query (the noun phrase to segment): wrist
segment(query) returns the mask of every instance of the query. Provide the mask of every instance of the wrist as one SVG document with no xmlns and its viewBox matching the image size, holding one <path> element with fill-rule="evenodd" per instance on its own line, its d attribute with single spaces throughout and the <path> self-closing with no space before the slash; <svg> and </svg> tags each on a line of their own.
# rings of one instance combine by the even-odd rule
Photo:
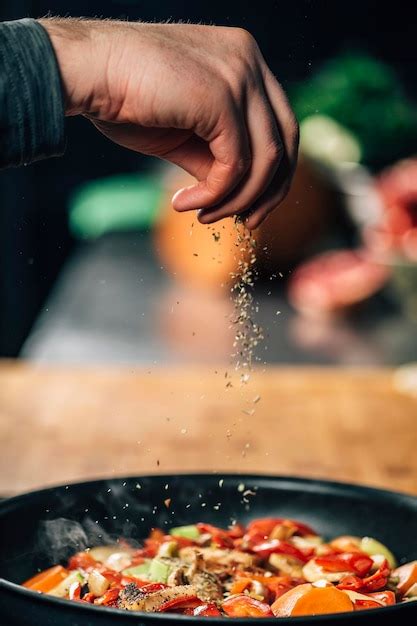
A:
<svg viewBox="0 0 417 626">
<path fill-rule="evenodd" d="M 53 46 L 60 72 L 64 96 L 65 114 L 69 116 L 91 112 L 94 107 L 94 98 L 96 79 L 95 57 L 92 52 L 93 40 L 90 22 L 74 19 L 46 18 L 37 20 L 47 32 Z"/>
</svg>

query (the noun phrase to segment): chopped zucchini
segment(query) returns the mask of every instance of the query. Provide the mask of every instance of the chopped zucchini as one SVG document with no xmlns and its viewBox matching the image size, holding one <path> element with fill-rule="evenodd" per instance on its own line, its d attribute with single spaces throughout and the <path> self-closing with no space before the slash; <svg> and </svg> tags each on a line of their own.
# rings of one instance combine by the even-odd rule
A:
<svg viewBox="0 0 417 626">
<path fill-rule="evenodd" d="M 151 564 L 151 560 L 148 560 L 143 563 L 136 566 L 130 567 L 125 569 L 122 573 L 125 575 L 139 578 L 140 579 L 147 579 L 149 575 L 150 566 Z"/>
<path fill-rule="evenodd" d="M 150 581 L 157 582 L 166 583 L 170 572 L 170 565 L 157 557 L 151 560 L 149 571 L 149 575 L 148 576 Z"/>
<path fill-rule="evenodd" d="M 200 531 L 196 525 L 190 525 L 186 526 L 182 526 L 170 529 L 170 534 L 175 537 L 176 536 L 186 538 L 192 540 L 196 540 L 200 535 Z"/>
<path fill-rule="evenodd" d="M 383 544 L 375 539 L 370 537 L 362 537 L 360 544 L 360 549 L 367 554 L 371 556 L 381 555 L 387 559 L 388 563 L 391 568 L 395 568 L 397 565 L 396 559 L 392 552 Z"/>
</svg>

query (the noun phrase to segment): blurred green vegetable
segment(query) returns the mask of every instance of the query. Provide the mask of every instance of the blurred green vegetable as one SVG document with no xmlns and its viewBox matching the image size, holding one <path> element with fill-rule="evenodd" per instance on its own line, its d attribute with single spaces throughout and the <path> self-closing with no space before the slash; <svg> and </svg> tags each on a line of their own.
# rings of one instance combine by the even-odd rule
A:
<svg viewBox="0 0 417 626">
<path fill-rule="evenodd" d="M 294 88 L 291 99 L 297 116 L 301 122 L 308 117 L 317 114 L 330 117 L 352 133 L 360 145 L 363 163 L 374 168 L 379 168 L 388 164 L 400 157 L 408 156 L 416 150 L 417 140 L 417 106 L 408 99 L 398 76 L 389 66 L 367 55 L 356 53 L 349 53 L 340 56 L 328 62 L 312 77 Z"/>
<path fill-rule="evenodd" d="M 69 221 L 70 229 L 74 236 L 81 239 L 97 238 L 108 232 L 120 232 L 147 229 L 151 227 L 155 221 L 163 192 L 161 177 L 157 175 L 139 174 L 124 174 L 91 181 L 78 188 L 70 200 L 69 213 Z"/>
<path fill-rule="evenodd" d="M 359 144 L 355 137 L 345 128 L 330 117 L 318 114 L 314 114 L 306 118 L 301 122 L 300 129 L 301 148 L 304 154 L 315 160 L 331 165 L 344 162 L 357 163 L 360 161 L 361 151 Z"/>
</svg>

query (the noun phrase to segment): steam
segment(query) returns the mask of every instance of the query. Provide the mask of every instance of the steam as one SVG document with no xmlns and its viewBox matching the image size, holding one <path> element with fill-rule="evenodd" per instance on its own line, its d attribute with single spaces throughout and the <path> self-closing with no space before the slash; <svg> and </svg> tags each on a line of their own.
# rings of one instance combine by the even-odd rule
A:
<svg viewBox="0 0 417 626">
<path fill-rule="evenodd" d="M 51 561 L 56 562 L 62 561 L 72 554 L 98 544 L 111 544 L 115 543 L 114 539 L 101 527 L 88 518 L 84 520 L 82 524 L 78 522 L 64 518 L 58 518 L 53 520 L 45 520 L 40 523 L 38 533 L 38 545 L 41 552 L 49 557 Z"/>
<path fill-rule="evenodd" d="M 41 521 L 38 526 L 36 547 L 39 554 L 51 564 L 66 561 L 71 555 L 95 546 L 117 544 L 121 538 L 134 547 L 138 547 L 144 535 L 143 526 L 145 519 L 149 521 L 151 527 L 155 517 L 155 512 L 147 499 L 142 499 L 139 484 L 132 494 L 125 487 L 126 483 L 122 484 L 110 480 L 101 491 L 93 493 L 89 505 L 90 511 L 86 508 L 84 517 L 78 521 L 64 517 L 60 517 Z M 71 510 L 74 499 L 69 491 L 57 494 L 62 512 Z M 115 527 L 115 534 L 109 534 L 108 527 Z M 92 513 L 96 509 L 96 516 Z"/>
</svg>

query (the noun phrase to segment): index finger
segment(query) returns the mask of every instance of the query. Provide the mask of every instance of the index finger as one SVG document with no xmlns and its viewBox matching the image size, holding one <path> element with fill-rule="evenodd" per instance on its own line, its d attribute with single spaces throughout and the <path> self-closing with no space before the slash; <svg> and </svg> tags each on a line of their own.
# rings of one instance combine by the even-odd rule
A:
<svg viewBox="0 0 417 626">
<path fill-rule="evenodd" d="M 174 208 L 178 211 L 196 210 L 217 205 L 237 186 L 251 165 L 251 156 L 246 125 L 242 115 L 233 102 L 224 108 L 221 118 L 212 136 L 197 132 L 198 135 L 207 141 L 213 157 L 213 161 L 205 178 L 194 185 L 180 190 L 175 194 L 172 201 Z"/>
</svg>

